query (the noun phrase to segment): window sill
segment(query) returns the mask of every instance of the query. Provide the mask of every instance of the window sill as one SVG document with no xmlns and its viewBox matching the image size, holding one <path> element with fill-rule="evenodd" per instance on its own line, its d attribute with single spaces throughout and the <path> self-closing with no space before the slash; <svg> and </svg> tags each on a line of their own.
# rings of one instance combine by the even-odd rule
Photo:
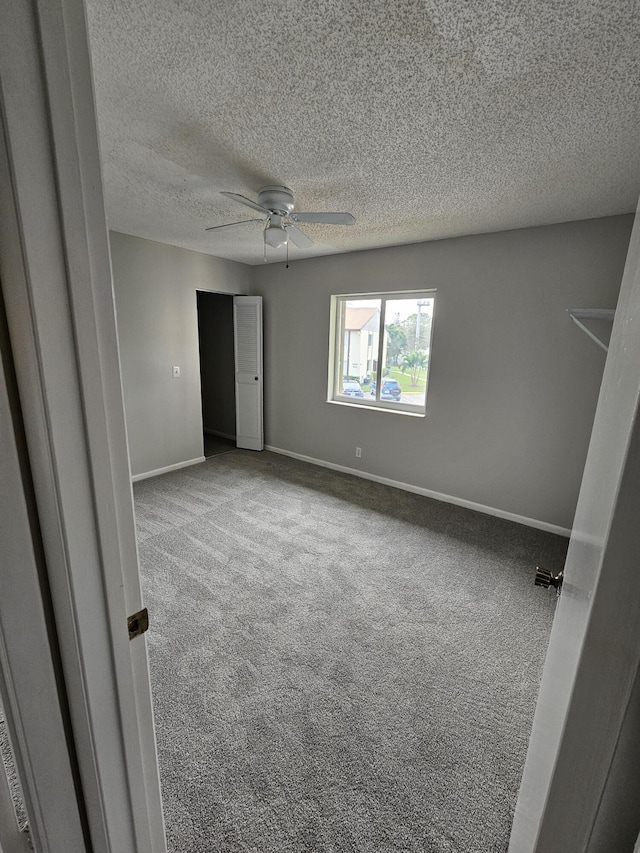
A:
<svg viewBox="0 0 640 853">
<path fill-rule="evenodd" d="M 408 410 L 376 405 L 369 403 L 357 403 L 331 399 L 325 401 L 330 404 L 355 409 L 388 413 L 416 418 L 422 418 L 426 417 L 426 412 L 415 412 Z"/>
</svg>

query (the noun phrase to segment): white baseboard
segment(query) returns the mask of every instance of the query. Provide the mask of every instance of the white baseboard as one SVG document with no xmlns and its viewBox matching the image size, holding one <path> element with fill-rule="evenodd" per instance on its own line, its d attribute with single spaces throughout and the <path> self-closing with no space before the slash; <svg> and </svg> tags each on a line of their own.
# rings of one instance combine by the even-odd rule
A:
<svg viewBox="0 0 640 853">
<path fill-rule="evenodd" d="M 142 480 L 154 477 L 173 471 L 206 461 L 204 456 L 177 463 L 164 467 L 132 476 L 132 482 L 136 482 Z"/>
<path fill-rule="evenodd" d="M 204 433 L 207 434 L 213 435 L 224 438 L 234 441 L 236 440 L 236 435 L 228 434 L 214 429 L 204 428 Z"/>
<path fill-rule="evenodd" d="M 307 456 L 272 446 L 266 445 L 264 449 L 316 465 L 349 474 L 437 500 L 471 509 L 482 513 L 569 538 L 572 533 L 569 529 L 499 509 L 487 506 L 468 500 L 448 495 L 410 484 L 394 480 L 356 469 Z"/>
</svg>

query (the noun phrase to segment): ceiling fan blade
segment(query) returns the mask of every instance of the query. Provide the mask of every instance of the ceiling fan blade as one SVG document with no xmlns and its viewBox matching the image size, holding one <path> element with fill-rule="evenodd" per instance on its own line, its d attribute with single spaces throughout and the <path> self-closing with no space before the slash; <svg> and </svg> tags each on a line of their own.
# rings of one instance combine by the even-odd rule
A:
<svg viewBox="0 0 640 853">
<path fill-rule="evenodd" d="M 308 248 L 313 245 L 313 241 L 309 238 L 294 225 L 288 224 L 284 226 L 292 241 L 297 248 Z"/>
<path fill-rule="evenodd" d="M 343 212 L 317 212 L 313 213 L 291 213 L 289 218 L 293 221 L 303 223 L 303 222 L 324 224 L 347 225 L 353 225 L 356 221 L 352 214 Z"/>
<path fill-rule="evenodd" d="M 222 190 L 221 194 L 251 208 L 267 215 L 271 214 L 270 210 L 258 204 L 258 203 L 239 194 L 223 191 Z"/>
<path fill-rule="evenodd" d="M 223 224 L 223 225 L 209 227 L 204 230 L 206 231 L 210 231 L 234 226 L 251 222 L 264 222 L 260 219 L 253 219 L 251 220 L 247 220 L 236 222 Z"/>
</svg>

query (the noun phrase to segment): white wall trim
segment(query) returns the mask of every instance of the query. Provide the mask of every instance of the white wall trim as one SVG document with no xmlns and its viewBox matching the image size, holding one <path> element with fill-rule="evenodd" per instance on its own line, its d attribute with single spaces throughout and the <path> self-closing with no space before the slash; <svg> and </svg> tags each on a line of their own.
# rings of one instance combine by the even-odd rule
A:
<svg viewBox="0 0 640 853">
<path fill-rule="evenodd" d="M 484 505 L 471 501 L 431 490 L 426 488 L 376 475 L 365 471 L 314 458 L 265 444 L 265 449 L 283 455 L 316 465 L 345 473 L 444 502 L 453 504 L 489 515 L 518 523 L 568 538 L 571 536 L 571 530 L 553 524 Z"/>
<path fill-rule="evenodd" d="M 213 435 L 224 438 L 234 441 L 236 440 L 236 435 L 228 434 L 219 430 L 211 429 L 205 427 L 203 433 Z"/>
<path fill-rule="evenodd" d="M 154 477 L 176 470 L 191 466 L 206 461 L 205 457 L 201 456 L 193 459 L 177 463 L 167 466 L 139 474 L 132 475 L 131 480 L 134 482 Z"/>
</svg>

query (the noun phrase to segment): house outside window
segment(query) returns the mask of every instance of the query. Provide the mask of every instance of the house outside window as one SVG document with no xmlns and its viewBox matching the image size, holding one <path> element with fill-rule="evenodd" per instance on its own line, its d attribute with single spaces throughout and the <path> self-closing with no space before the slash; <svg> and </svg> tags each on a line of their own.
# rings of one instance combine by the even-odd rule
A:
<svg viewBox="0 0 640 853">
<path fill-rule="evenodd" d="M 377 348 L 377 338 L 379 333 L 380 319 L 380 307 L 355 305 L 353 306 L 345 307 L 343 328 L 344 340 L 342 357 L 343 361 L 342 373 L 345 378 L 361 381 L 366 377 L 371 359 L 369 355 L 373 348 Z"/>
<path fill-rule="evenodd" d="M 367 408 L 383 409 L 421 416 L 426 413 L 426 404 L 435 298 L 435 290 L 364 294 L 332 295 L 328 401 L 333 402 L 354 404 Z"/>
</svg>

